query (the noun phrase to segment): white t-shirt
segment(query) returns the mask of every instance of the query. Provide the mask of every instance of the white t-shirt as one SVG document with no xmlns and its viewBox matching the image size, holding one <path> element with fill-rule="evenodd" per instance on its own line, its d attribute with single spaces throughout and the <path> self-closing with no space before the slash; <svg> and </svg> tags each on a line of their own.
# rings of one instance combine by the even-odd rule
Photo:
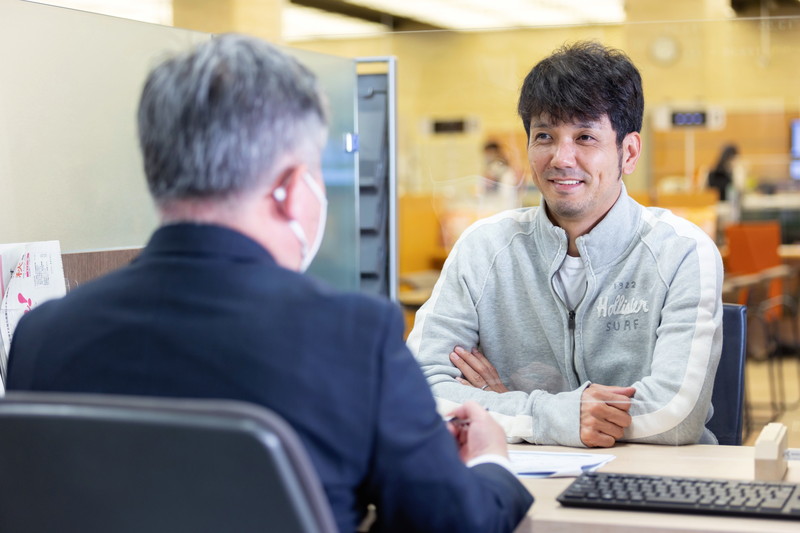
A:
<svg viewBox="0 0 800 533">
<path fill-rule="evenodd" d="M 575 257 L 567 255 L 564 261 L 555 276 L 556 285 L 556 289 L 559 294 L 566 303 L 569 309 L 574 310 L 585 294 L 586 288 L 586 273 L 584 264 L 581 257 Z"/>
</svg>

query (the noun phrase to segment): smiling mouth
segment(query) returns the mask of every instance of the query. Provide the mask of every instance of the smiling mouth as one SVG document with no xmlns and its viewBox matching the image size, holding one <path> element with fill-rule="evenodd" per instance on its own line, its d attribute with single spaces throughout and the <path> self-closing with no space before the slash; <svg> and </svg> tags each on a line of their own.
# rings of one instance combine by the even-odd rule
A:
<svg viewBox="0 0 800 533">
<path fill-rule="evenodd" d="M 583 183 L 579 180 L 554 180 L 556 179 L 550 181 L 558 185 L 577 185 L 581 183 Z"/>
</svg>

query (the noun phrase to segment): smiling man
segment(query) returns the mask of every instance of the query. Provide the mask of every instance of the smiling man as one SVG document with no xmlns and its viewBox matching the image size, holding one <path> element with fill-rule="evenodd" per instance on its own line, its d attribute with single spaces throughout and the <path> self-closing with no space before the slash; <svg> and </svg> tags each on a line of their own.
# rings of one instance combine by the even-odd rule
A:
<svg viewBox="0 0 800 533">
<path fill-rule="evenodd" d="M 634 171 L 641 152 L 641 127 L 644 104 L 640 73 L 625 54 L 591 41 L 561 48 L 534 66 L 523 83 L 518 108 L 528 139 L 528 156 L 534 182 L 542 194 L 542 206 L 508 211 L 476 223 L 464 233 L 454 247 L 429 300 L 420 310 L 408 340 L 442 409 L 471 400 L 481 402 L 502 423 L 509 438 L 543 444 L 607 447 L 620 440 L 669 444 L 716 443 L 715 437 L 704 427 L 711 414 L 711 391 L 721 349 L 721 305 L 722 262 L 715 244 L 701 229 L 663 209 L 643 207 L 628 196 L 621 177 Z"/>
</svg>

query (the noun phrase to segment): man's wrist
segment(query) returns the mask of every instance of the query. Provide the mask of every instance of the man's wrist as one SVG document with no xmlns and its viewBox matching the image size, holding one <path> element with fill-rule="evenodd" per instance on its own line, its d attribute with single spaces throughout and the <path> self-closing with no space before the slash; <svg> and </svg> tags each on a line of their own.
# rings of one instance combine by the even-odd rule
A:
<svg viewBox="0 0 800 533">
<path fill-rule="evenodd" d="M 548 445 L 559 445 L 577 447 L 585 447 L 580 437 L 580 412 L 582 395 L 589 382 L 585 382 L 577 389 L 554 394 L 542 392 L 537 395 L 532 407 L 534 443 Z"/>
<path fill-rule="evenodd" d="M 470 468 L 480 464 L 492 463 L 501 466 L 513 474 L 514 472 L 513 467 L 508 457 L 498 454 L 482 454 L 466 462 L 466 466 Z"/>
</svg>

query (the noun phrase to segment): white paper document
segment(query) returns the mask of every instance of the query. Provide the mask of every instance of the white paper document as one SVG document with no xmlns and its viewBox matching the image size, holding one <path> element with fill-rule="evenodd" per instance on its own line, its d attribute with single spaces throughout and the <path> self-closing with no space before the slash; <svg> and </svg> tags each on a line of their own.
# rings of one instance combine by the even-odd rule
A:
<svg viewBox="0 0 800 533">
<path fill-rule="evenodd" d="M 26 243 L 0 244 L 0 320 L 0 335 L 2 342 L 0 349 L 0 394 L 4 389 L 6 373 L 7 355 L 9 351 L 14 330 L 20 319 L 33 308 L 45 301 L 64 296 L 66 291 L 59 241 L 44 241 Z"/>
<path fill-rule="evenodd" d="M 592 471 L 614 459 L 615 455 L 605 454 L 573 453 L 510 450 L 509 455 L 515 475 L 527 477 L 570 477 L 577 476 L 586 471 Z"/>
</svg>

